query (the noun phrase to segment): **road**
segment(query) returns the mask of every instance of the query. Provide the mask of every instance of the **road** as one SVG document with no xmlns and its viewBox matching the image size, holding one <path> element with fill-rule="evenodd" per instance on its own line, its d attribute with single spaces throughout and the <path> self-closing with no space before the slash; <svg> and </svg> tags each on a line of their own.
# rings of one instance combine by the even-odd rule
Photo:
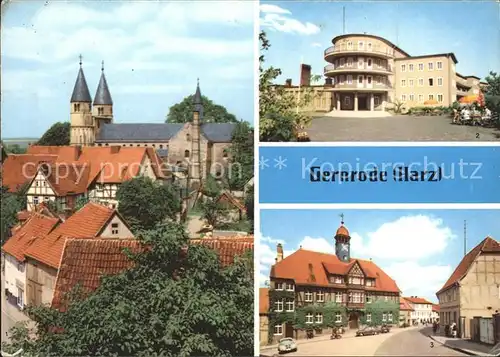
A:
<svg viewBox="0 0 500 357">
<path fill-rule="evenodd" d="M 299 343 L 297 352 L 289 353 L 285 356 L 390 356 L 468 356 L 434 343 L 432 348 L 430 338 L 420 332 L 420 329 L 410 328 L 408 329 L 394 329 L 391 333 L 372 336 L 356 337 L 350 336 L 337 340 L 326 339 Z M 277 351 L 276 347 L 272 349 L 262 349 L 261 354 L 267 356 L 273 356 Z"/>
<path fill-rule="evenodd" d="M 467 355 L 448 348 L 435 342 L 425 335 L 423 334 L 430 332 L 431 328 L 423 330 L 415 330 L 415 329 L 407 331 L 385 341 L 378 347 L 374 355 L 377 356 L 406 356 L 410 355 L 415 356 L 467 356 Z"/>
<path fill-rule="evenodd" d="M 389 117 L 373 118 L 350 118 L 326 117 L 314 117 L 307 131 L 311 140 L 320 142 L 329 141 L 471 141 L 475 142 L 482 141 L 500 141 L 500 130 L 475 126 L 464 126 L 451 124 L 451 118 L 443 116 L 419 117 L 403 115 Z"/>
</svg>

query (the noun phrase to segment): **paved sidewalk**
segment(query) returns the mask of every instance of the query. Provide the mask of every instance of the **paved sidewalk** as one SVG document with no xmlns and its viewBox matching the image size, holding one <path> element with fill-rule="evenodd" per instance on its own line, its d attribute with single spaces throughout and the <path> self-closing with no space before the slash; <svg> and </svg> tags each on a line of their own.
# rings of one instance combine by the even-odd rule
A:
<svg viewBox="0 0 500 357">
<path fill-rule="evenodd" d="M 452 349 L 469 355 L 476 356 L 488 356 L 493 346 L 477 343 L 466 339 L 445 337 L 442 334 L 438 335 L 433 335 L 431 331 L 429 334 L 429 337 L 438 343 Z"/>
</svg>

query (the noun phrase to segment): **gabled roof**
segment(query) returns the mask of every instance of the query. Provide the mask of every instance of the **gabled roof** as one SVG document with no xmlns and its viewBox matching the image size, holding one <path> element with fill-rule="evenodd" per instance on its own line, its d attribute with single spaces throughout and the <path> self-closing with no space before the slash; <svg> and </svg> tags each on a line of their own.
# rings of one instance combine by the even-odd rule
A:
<svg viewBox="0 0 500 357">
<path fill-rule="evenodd" d="M 54 268 L 58 269 L 65 243 L 67 238 L 95 238 L 101 233 L 107 223 L 117 214 L 116 210 L 111 209 L 102 205 L 90 202 L 75 213 L 48 234 L 41 239 L 37 240 L 25 253 L 26 256 Z"/>
<path fill-rule="evenodd" d="M 38 171 L 43 174 L 43 175 L 57 196 L 65 196 L 69 194 L 81 194 L 86 192 L 90 169 L 90 165 L 78 164 L 42 164 Z"/>
<path fill-rule="evenodd" d="M 88 87 L 83 70 L 80 63 L 80 68 L 78 74 L 72 94 L 70 102 L 88 102 L 90 103 L 92 101 Z"/>
<path fill-rule="evenodd" d="M 412 306 L 405 298 L 401 297 L 400 298 L 400 310 L 405 311 L 414 311 L 413 307 Z"/>
<path fill-rule="evenodd" d="M 295 281 L 295 284 L 328 287 L 333 285 L 329 283 L 328 275 L 346 275 L 352 266 L 357 262 L 366 276 L 375 279 L 375 287 L 365 287 L 365 290 L 400 293 L 400 290 L 395 281 L 391 278 L 379 267 L 371 261 L 352 258 L 349 263 L 341 262 L 336 255 L 312 251 L 304 249 L 299 249 L 281 261 L 272 266 L 270 274 L 271 278 L 290 279 Z"/>
<path fill-rule="evenodd" d="M 463 258 L 454 271 L 450 277 L 443 286 L 436 294 L 437 295 L 451 287 L 459 282 L 467 273 L 470 267 L 477 257 L 478 256 L 483 253 L 500 253 L 500 246 L 499 242 L 490 237 L 487 237 L 482 241 L 475 247 Z"/>
<path fill-rule="evenodd" d="M 2 171 L 2 184 L 8 187 L 10 192 L 15 192 L 21 188 L 25 184 L 32 180 L 36 174 L 41 163 L 47 162 L 51 163 L 57 161 L 57 155 L 49 155 L 47 154 L 43 155 L 21 154 L 18 155 L 14 154 L 10 154 L 3 164 Z"/>
<path fill-rule="evenodd" d="M 259 288 L 259 314 L 265 314 L 269 313 L 269 288 Z"/>
<path fill-rule="evenodd" d="M 113 102 L 111 96 L 106 79 L 104 72 L 104 68 L 102 68 L 102 71 L 100 79 L 97 90 L 95 95 L 93 104 L 96 105 L 113 105 Z"/>
<path fill-rule="evenodd" d="M 24 255 L 27 250 L 34 245 L 36 241 L 48 234 L 60 221 L 59 219 L 35 213 L 30 216 L 26 222 L 15 231 L 14 235 L 7 240 L 2 247 L 2 250 L 6 253 L 16 258 L 18 261 L 22 262 L 26 259 Z"/>
<path fill-rule="evenodd" d="M 415 304 L 425 304 L 434 305 L 432 304 L 434 303 L 430 302 L 424 298 L 419 297 L 415 296 L 410 296 L 412 297 L 403 297 L 409 302 Z"/>
<path fill-rule="evenodd" d="M 139 241 L 132 239 L 68 239 L 65 243 L 62 254 L 60 267 L 57 276 L 52 303 L 52 307 L 57 309 L 64 310 L 64 295 L 72 290 L 78 283 L 85 294 L 98 288 L 101 282 L 103 276 L 118 274 L 132 267 L 133 263 L 124 252 L 124 248 L 128 248 L 133 254 L 138 252 L 142 249 Z"/>
</svg>

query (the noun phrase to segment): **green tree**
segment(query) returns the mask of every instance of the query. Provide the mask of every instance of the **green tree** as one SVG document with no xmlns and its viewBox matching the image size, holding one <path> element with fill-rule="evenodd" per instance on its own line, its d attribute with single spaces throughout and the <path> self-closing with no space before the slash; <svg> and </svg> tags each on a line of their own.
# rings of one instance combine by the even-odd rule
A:
<svg viewBox="0 0 500 357">
<path fill-rule="evenodd" d="M 11 235 L 11 229 L 18 223 L 17 214 L 18 212 L 23 210 L 25 206 L 22 196 L 15 193 L 9 193 L 6 187 L 2 186 L 1 193 L 1 206 L 0 219 L 1 227 L 0 232 L 2 245 Z"/>
<path fill-rule="evenodd" d="M 208 175 L 204 183 L 202 190 L 203 196 L 201 199 L 202 200 L 200 204 L 201 214 L 202 218 L 206 220 L 206 222 L 214 227 L 216 227 L 227 217 L 228 211 L 225 205 L 217 201 L 222 192 L 221 187 L 219 183 L 212 175 Z"/>
<path fill-rule="evenodd" d="M 249 234 L 254 232 L 254 187 L 253 185 L 247 190 L 247 195 L 245 199 L 246 217 L 250 224 L 250 230 Z"/>
<path fill-rule="evenodd" d="M 118 208 L 119 211 L 134 229 L 150 229 L 159 223 L 165 221 L 166 219 L 175 220 L 180 211 L 181 206 L 179 192 L 174 186 L 166 184 L 161 184 L 143 176 L 139 176 L 123 183 L 117 191 L 116 196 L 119 203 Z"/>
<path fill-rule="evenodd" d="M 37 145 L 46 146 L 64 146 L 70 144 L 70 122 L 57 122 L 50 127 L 42 136 L 37 143 Z"/>
<path fill-rule="evenodd" d="M 245 254 L 228 267 L 221 269 L 217 253 L 201 245 L 194 245 L 183 251 L 189 240 L 182 225 L 170 222 L 157 226 L 153 230 L 141 232 L 138 237 L 144 246 L 150 247 L 139 254 L 130 255 L 136 264 L 130 270 L 114 276 L 103 277 L 100 287 L 85 298 L 69 298 L 66 312 L 61 312 L 45 307 L 26 307 L 27 313 L 37 324 L 37 336 L 31 337 L 25 332 L 17 331 L 9 345 L 4 344 L 3 350 L 12 353 L 23 347 L 25 356 L 136 356 L 140 357 L 199 356 L 249 356 L 253 354 L 254 338 L 254 319 L 253 312 L 254 296 L 252 263 L 251 254 Z"/>
<path fill-rule="evenodd" d="M 5 146 L 5 150 L 7 154 L 25 154 L 26 152 L 26 148 L 19 147 L 21 146 L 17 144 L 13 144 Z"/>
<path fill-rule="evenodd" d="M 260 64 L 259 69 L 260 74 L 259 81 L 259 131 L 260 141 L 266 142 L 275 141 L 280 141 L 284 142 L 295 141 L 298 133 L 309 125 L 311 121 L 311 117 L 301 112 L 300 109 L 312 101 L 314 97 L 313 91 L 307 88 L 302 89 L 300 98 L 289 92 L 282 86 L 277 86 L 272 82 L 281 75 L 281 70 L 273 67 L 264 68 L 265 58 L 263 54 L 261 54 L 259 59 Z M 263 30 L 259 35 L 259 39 L 261 46 L 261 53 L 269 50 L 271 46 L 265 32 Z M 311 76 L 313 82 L 317 80 L 319 76 Z"/>
<path fill-rule="evenodd" d="M 485 90 L 485 103 L 488 108 L 497 115 L 498 119 L 497 125 L 500 126 L 500 76 L 495 72 L 491 71 L 489 75 L 484 79 L 488 84 Z"/>
<path fill-rule="evenodd" d="M 234 123 L 238 122 L 236 116 L 228 112 L 226 108 L 220 105 L 216 104 L 206 97 L 202 95 L 203 113 L 203 121 L 209 123 Z M 193 110 L 194 108 L 193 103 L 194 95 L 191 95 L 184 98 L 181 102 L 174 105 L 169 108 L 169 112 L 166 119 L 166 123 L 184 123 L 192 121 L 193 117 Z"/>
<path fill-rule="evenodd" d="M 241 121 L 237 125 L 233 133 L 231 146 L 228 150 L 229 158 L 228 166 L 224 172 L 223 180 L 226 187 L 231 191 L 238 190 L 242 190 L 245 184 L 253 177 L 254 171 L 254 131 L 247 122 Z"/>
<path fill-rule="evenodd" d="M 74 210 L 75 212 L 77 211 L 86 205 L 89 201 L 88 197 L 86 196 L 79 196 L 76 201 Z"/>
</svg>

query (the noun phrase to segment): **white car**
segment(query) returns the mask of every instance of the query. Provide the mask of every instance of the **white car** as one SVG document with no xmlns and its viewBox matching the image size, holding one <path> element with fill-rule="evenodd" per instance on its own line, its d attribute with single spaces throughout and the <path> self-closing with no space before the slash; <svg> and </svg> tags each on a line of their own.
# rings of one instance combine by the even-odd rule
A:
<svg viewBox="0 0 500 357">
<path fill-rule="evenodd" d="M 297 351 L 297 345 L 294 339 L 292 338 L 283 338 L 281 339 L 280 339 L 278 347 L 278 353 L 294 352 Z"/>
</svg>

